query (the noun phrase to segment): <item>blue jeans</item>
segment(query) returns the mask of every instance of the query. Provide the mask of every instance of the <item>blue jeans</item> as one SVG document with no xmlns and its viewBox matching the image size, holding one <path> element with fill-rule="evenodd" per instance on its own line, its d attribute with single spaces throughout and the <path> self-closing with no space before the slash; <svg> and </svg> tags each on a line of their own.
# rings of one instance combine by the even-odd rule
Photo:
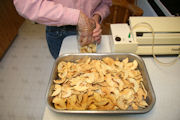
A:
<svg viewBox="0 0 180 120">
<path fill-rule="evenodd" d="M 64 38 L 70 35 L 75 35 L 77 34 L 76 27 L 77 26 L 66 25 L 68 26 L 55 27 L 57 26 L 47 26 L 46 29 L 46 38 L 50 52 L 54 59 L 56 59 L 58 57 L 60 50 L 62 42 Z"/>
</svg>

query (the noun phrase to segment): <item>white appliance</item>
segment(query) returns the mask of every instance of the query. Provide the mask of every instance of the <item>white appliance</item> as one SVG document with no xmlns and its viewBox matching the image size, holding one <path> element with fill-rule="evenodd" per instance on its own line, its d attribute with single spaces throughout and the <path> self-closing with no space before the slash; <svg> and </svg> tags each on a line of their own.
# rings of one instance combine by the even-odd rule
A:
<svg viewBox="0 0 180 120">
<path fill-rule="evenodd" d="M 150 26 L 153 28 L 154 34 L 154 41 L 155 39 L 154 46 L 154 53 L 160 55 L 164 55 L 179 54 L 180 52 L 180 17 L 130 17 L 129 21 L 130 25 L 126 24 L 111 24 L 111 32 L 112 36 L 110 41 L 111 47 L 111 51 L 114 52 L 129 52 L 134 53 L 140 55 L 152 55 L 152 44 L 153 42 L 152 31 L 150 28 Z M 140 23 L 146 23 L 150 25 L 142 24 Z M 134 28 L 135 24 L 137 26 Z"/>
</svg>

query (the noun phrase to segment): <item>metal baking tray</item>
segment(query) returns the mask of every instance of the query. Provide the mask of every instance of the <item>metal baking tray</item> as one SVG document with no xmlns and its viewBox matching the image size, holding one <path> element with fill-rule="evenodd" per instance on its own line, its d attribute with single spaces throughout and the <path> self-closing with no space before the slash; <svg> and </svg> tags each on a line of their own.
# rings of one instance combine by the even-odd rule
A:
<svg viewBox="0 0 180 120">
<path fill-rule="evenodd" d="M 103 54 L 95 53 L 79 53 L 77 54 L 65 54 L 58 57 L 55 62 L 52 70 L 48 87 L 46 95 L 46 99 L 47 105 L 49 108 L 51 110 L 58 113 L 100 113 L 106 113 L 114 114 L 112 113 L 125 114 L 131 114 L 144 113 L 148 112 L 152 109 L 154 105 L 156 100 L 155 95 L 150 79 L 145 65 L 143 60 L 138 56 L 134 54 L 130 53 L 101 53 Z M 52 99 L 51 94 L 52 94 L 54 86 L 53 80 L 56 79 L 57 75 L 57 66 L 60 61 L 70 61 L 72 62 L 86 56 L 88 56 L 92 58 L 93 59 L 101 59 L 108 56 L 108 57 L 115 58 L 119 58 L 119 60 L 125 59 L 127 57 L 129 58 L 129 62 L 130 61 L 136 60 L 138 63 L 138 69 L 141 71 L 143 79 L 143 83 L 148 94 L 147 97 L 146 102 L 147 102 L 149 106 L 143 109 L 135 110 L 97 110 L 59 110 L 55 109 L 52 102 L 51 103 Z"/>
</svg>

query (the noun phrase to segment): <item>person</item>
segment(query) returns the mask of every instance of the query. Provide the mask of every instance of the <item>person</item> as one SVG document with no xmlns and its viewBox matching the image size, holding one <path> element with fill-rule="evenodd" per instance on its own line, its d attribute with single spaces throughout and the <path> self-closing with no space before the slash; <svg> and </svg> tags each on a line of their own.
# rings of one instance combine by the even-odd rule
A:
<svg viewBox="0 0 180 120">
<path fill-rule="evenodd" d="M 91 19 L 95 21 L 96 28 L 93 30 L 93 34 L 94 40 L 98 43 L 100 43 L 101 39 L 101 34 L 102 30 L 100 24 L 104 18 L 108 15 L 110 11 L 109 8 L 111 6 L 112 2 L 111 0 L 26 0 L 28 1 L 20 0 L 14 0 L 14 4 L 17 11 L 20 15 L 27 19 L 37 22 L 37 23 L 47 25 L 46 28 L 46 37 L 49 49 L 52 55 L 55 59 L 58 57 L 62 42 L 65 37 L 69 35 L 73 35 L 77 34 L 77 32 L 76 25 L 79 28 L 87 27 L 91 26 L 90 18 Z M 87 44 L 94 41 L 85 41 L 84 44 Z"/>
</svg>

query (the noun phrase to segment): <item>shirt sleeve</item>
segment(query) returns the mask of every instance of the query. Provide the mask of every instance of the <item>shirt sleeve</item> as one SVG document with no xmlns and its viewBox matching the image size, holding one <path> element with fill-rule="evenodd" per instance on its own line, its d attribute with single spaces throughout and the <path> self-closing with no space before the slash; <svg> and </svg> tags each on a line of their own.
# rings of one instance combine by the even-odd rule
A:
<svg viewBox="0 0 180 120">
<path fill-rule="evenodd" d="M 101 23 L 103 19 L 108 16 L 110 12 L 109 8 L 112 4 L 112 0 L 102 0 L 101 4 L 96 8 L 94 14 L 99 14 L 101 18 L 101 22 L 100 20 Z"/>
<path fill-rule="evenodd" d="M 65 7 L 61 4 L 60 3 L 56 3 L 50 0 L 14 0 L 14 4 L 16 9 L 20 15 L 28 19 L 36 22 L 42 24 L 54 26 L 71 25 L 77 25 L 80 12 L 79 10 L 66 7 Z"/>
</svg>

